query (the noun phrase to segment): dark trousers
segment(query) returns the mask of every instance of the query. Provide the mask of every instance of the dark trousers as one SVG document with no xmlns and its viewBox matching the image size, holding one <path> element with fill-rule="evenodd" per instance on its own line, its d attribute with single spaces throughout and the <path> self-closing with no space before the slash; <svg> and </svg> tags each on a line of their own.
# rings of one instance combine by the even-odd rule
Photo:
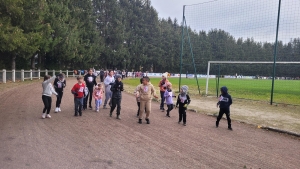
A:
<svg viewBox="0 0 300 169">
<path fill-rule="evenodd" d="M 167 105 L 168 109 L 167 110 L 167 114 L 168 116 L 170 112 L 173 108 L 173 104 L 171 104 Z"/>
<path fill-rule="evenodd" d="M 218 117 L 217 118 L 217 123 L 219 123 L 219 122 L 222 118 L 223 114 L 225 113 L 227 119 L 228 125 L 228 127 L 231 127 L 230 110 L 229 108 L 225 108 L 224 110 L 224 108 L 220 108 Z"/>
<path fill-rule="evenodd" d="M 186 123 L 186 109 L 184 108 L 179 107 L 179 121 L 180 123 L 183 119 L 183 123 Z"/>
<path fill-rule="evenodd" d="M 112 104 L 110 112 L 112 113 L 117 105 L 117 115 L 120 115 L 121 105 L 121 98 L 112 98 L 111 101 L 112 99 Z"/>
<path fill-rule="evenodd" d="M 137 114 L 137 116 L 139 116 L 140 108 L 140 102 L 137 102 L 138 109 Z"/>
<path fill-rule="evenodd" d="M 166 92 L 160 91 L 161 100 L 160 109 L 164 109 L 164 103 L 165 99 L 164 94 Z"/>
<path fill-rule="evenodd" d="M 78 115 L 78 112 L 81 117 L 82 113 L 82 109 L 83 103 L 83 98 L 74 98 L 75 111 L 75 115 Z"/>
<path fill-rule="evenodd" d="M 104 75 L 100 75 L 100 81 L 103 82 L 104 80 Z"/>
<path fill-rule="evenodd" d="M 56 107 L 60 107 L 61 102 L 63 95 L 63 91 L 55 91 L 58 93 L 56 103 Z"/>
<path fill-rule="evenodd" d="M 88 87 L 89 93 L 85 98 L 84 101 L 84 107 L 87 108 L 87 102 L 89 99 L 89 106 L 91 106 L 92 98 L 93 91 L 93 87 Z"/>
<path fill-rule="evenodd" d="M 47 114 L 49 114 L 51 109 L 52 100 L 53 99 L 49 96 L 42 95 L 42 100 L 44 104 L 43 114 L 44 113 L 47 111 Z"/>
</svg>

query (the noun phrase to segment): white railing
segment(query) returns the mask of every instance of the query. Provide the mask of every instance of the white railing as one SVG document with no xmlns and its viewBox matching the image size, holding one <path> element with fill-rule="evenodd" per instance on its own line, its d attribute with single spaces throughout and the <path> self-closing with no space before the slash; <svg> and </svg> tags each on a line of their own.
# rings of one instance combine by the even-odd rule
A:
<svg viewBox="0 0 300 169">
<path fill-rule="evenodd" d="M 39 70 L 31 70 L 33 69 L 27 70 L 10 70 L 2 69 L 4 70 L 0 70 L 0 82 L 5 83 L 9 80 L 13 81 L 11 82 L 16 82 L 16 80 L 18 80 L 25 81 L 23 80 L 28 79 L 32 80 L 35 79 L 39 79 L 45 75 L 51 75 L 53 76 L 57 74 L 55 73 L 65 73 L 66 77 L 73 76 L 71 77 L 75 77 L 75 75 L 73 71 L 65 70 L 43 70 L 37 69 Z M 80 71 L 79 74 L 81 73 Z"/>
</svg>

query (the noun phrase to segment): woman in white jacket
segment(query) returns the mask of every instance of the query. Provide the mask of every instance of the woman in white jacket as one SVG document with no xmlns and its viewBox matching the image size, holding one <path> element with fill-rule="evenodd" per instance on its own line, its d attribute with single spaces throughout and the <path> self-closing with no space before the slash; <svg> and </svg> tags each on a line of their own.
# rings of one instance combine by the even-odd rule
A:
<svg viewBox="0 0 300 169">
<path fill-rule="evenodd" d="M 55 80 L 56 77 L 54 75 L 51 79 L 49 75 L 45 75 L 44 78 L 44 82 L 42 84 L 43 89 L 42 98 L 44 105 L 43 113 L 42 117 L 43 119 L 47 117 L 47 118 L 51 118 L 50 113 L 49 115 L 51 108 L 52 100 L 51 95 L 52 97 L 52 93 L 56 95 L 58 95 L 58 93 L 56 93 L 51 83 Z M 47 110 L 47 114 L 46 112 Z"/>
</svg>

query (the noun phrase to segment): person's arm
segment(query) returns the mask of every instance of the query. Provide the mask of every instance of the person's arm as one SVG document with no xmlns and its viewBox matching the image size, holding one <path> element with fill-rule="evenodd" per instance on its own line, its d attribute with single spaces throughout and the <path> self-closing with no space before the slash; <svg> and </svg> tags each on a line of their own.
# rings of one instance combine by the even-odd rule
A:
<svg viewBox="0 0 300 169">
<path fill-rule="evenodd" d="M 54 89 L 52 85 L 51 85 L 50 89 L 52 92 L 53 93 L 56 95 L 58 95 L 58 94 Z"/>
<path fill-rule="evenodd" d="M 123 84 L 121 81 L 120 90 L 121 91 L 125 90 L 124 89 Z"/>
<path fill-rule="evenodd" d="M 43 83 L 48 83 L 48 84 L 55 80 L 56 76 L 54 76 L 44 81 Z"/>
<path fill-rule="evenodd" d="M 187 96 L 187 104 L 189 105 L 191 101 L 189 95 L 185 95 Z"/>
<path fill-rule="evenodd" d="M 176 107 L 178 107 L 180 100 L 180 98 L 178 94 L 176 105 Z"/>
<path fill-rule="evenodd" d="M 108 76 L 104 79 L 104 83 L 105 87 L 109 85 L 111 82 Z"/>
<path fill-rule="evenodd" d="M 58 78 L 55 78 L 54 83 L 53 84 L 54 88 L 58 88 L 57 84 L 58 80 Z"/>
<path fill-rule="evenodd" d="M 64 89 L 66 86 L 66 80 L 64 78 L 63 87 Z"/>
<path fill-rule="evenodd" d="M 151 85 L 151 95 L 152 95 L 156 98 L 158 98 L 158 95 L 157 97 L 156 92 L 153 85 Z"/>
<path fill-rule="evenodd" d="M 229 105 L 233 104 L 232 103 L 232 98 L 229 94 Z"/>
</svg>

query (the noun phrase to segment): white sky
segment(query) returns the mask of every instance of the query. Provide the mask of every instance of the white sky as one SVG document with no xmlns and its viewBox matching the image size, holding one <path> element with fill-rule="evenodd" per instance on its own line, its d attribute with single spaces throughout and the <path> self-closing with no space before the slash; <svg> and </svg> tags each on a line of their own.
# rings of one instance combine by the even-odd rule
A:
<svg viewBox="0 0 300 169">
<path fill-rule="evenodd" d="M 166 18 L 171 17 L 172 19 L 177 18 L 179 24 L 180 22 L 181 24 L 183 12 L 183 5 L 187 5 L 185 15 L 187 24 L 197 31 L 202 30 L 208 31 L 215 28 L 224 30 L 235 37 L 243 37 L 244 39 L 248 37 L 253 37 L 255 41 L 270 42 L 275 42 L 278 7 L 279 0 L 223 0 L 151 0 L 152 6 L 157 10 L 159 18 Z M 296 38 L 300 37 L 300 0 L 288 0 L 281 2 L 281 9 L 279 33 L 279 39 L 286 43 L 292 38 Z M 189 6 L 193 4 L 200 4 L 202 5 Z"/>
</svg>

